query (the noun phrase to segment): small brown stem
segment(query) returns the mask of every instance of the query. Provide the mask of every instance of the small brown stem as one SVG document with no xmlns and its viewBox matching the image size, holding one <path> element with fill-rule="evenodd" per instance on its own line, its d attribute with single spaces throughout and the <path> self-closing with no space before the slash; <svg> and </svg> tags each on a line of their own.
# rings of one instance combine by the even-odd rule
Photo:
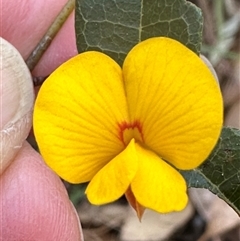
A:
<svg viewBox="0 0 240 241">
<path fill-rule="evenodd" d="M 75 0 L 68 0 L 68 1 L 49 28 L 43 37 L 32 52 L 26 61 L 28 68 L 32 71 L 39 61 L 42 56 L 49 46 L 54 38 L 73 10 L 75 6 Z"/>
</svg>

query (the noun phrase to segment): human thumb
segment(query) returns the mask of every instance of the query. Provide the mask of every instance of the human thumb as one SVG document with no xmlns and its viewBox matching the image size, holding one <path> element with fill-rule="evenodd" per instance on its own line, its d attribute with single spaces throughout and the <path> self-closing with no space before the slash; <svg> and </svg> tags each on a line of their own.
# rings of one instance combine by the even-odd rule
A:
<svg viewBox="0 0 240 241">
<path fill-rule="evenodd" d="M 1 59 L 0 72 L 1 76 L 0 81 L 0 141 L 1 148 L 0 149 L 0 176 L 9 165 L 21 147 L 29 132 L 32 125 L 32 111 L 34 99 L 34 92 L 31 75 L 24 61 L 19 53 L 12 45 L 2 38 L 0 38 L 0 55 Z"/>
</svg>

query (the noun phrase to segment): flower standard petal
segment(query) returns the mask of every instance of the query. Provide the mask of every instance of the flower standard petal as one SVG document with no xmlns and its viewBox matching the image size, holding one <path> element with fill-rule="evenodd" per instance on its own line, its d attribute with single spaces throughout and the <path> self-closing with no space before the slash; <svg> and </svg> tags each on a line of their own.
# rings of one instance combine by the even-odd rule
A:
<svg viewBox="0 0 240 241">
<path fill-rule="evenodd" d="M 221 94 L 218 86 L 213 76 L 207 67 L 199 57 L 177 41 L 167 38 L 153 38 L 142 42 L 133 48 L 126 58 L 123 67 L 123 73 L 130 116 L 131 121 L 137 120 L 141 122 L 144 141 L 146 145 L 160 155 L 163 159 L 168 161 L 180 169 L 191 169 L 196 167 L 205 160 L 215 145 L 220 134 L 223 117 L 223 107 Z"/>
<path fill-rule="evenodd" d="M 123 150 L 124 146 L 119 139 L 119 129 L 117 124 L 128 120 L 127 105 L 122 80 L 122 73 L 120 68 L 112 59 L 101 53 L 97 52 L 86 52 L 71 59 L 59 67 L 45 82 L 41 88 L 36 101 L 34 113 L 34 129 L 37 141 L 42 155 L 47 164 L 64 179 L 70 182 L 77 183 L 89 181 L 106 163 Z"/>
<path fill-rule="evenodd" d="M 131 184 L 131 188 L 137 202 L 141 204 L 144 207 L 149 208 L 161 213 L 166 213 L 174 211 L 180 211 L 184 209 L 187 204 L 188 198 L 186 192 L 187 187 L 184 179 L 179 172 L 157 156 L 154 152 L 144 149 L 140 145 L 136 144 L 136 150 L 139 162 L 138 170 Z"/>
<path fill-rule="evenodd" d="M 86 193 L 89 201 L 93 204 L 99 205 L 104 204 L 115 201 L 123 195 L 127 190 L 138 169 L 138 156 L 136 155 L 135 142 L 133 138 L 124 151 L 123 151 L 99 171 L 93 178 L 86 189 Z"/>
</svg>

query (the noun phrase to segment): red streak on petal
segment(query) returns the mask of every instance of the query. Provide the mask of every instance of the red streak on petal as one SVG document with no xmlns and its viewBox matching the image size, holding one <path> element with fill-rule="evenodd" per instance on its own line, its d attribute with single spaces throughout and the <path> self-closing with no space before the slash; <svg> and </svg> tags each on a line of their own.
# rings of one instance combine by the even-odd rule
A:
<svg viewBox="0 0 240 241">
<path fill-rule="evenodd" d="M 129 123 L 125 121 L 121 123 L 118 123 L 119 131 L 119 138 L 124 144 L 125 145 L 128 143 L 125 143 L 124 138 L 124 131 L 128 129 L 134 129 L 136 128 L 139 132 L 141 136 L 142 141 L 144 141 L 143 135 L 142 126 L 140 122 L 140 121 L 137 120 L 131 123 Z"/>
</svg>

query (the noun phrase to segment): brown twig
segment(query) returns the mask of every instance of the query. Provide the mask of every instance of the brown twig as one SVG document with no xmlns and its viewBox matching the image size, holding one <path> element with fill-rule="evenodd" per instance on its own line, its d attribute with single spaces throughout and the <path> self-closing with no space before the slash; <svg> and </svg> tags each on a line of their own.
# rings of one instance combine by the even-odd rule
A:
<svg viewBox="0 0 240 241">
<path fill-rule="evenodd" d="M 42 56 L 49 46 L 54 38 L 73 10 L 75 6 L 75 0 L 69 0 L 66 4 L 62 9 L 56 18 L 47 31 L 43 37 L 32 52 L 26 61 L 28 68 L 32 71 L 39 61 Z"/>
</svg>

